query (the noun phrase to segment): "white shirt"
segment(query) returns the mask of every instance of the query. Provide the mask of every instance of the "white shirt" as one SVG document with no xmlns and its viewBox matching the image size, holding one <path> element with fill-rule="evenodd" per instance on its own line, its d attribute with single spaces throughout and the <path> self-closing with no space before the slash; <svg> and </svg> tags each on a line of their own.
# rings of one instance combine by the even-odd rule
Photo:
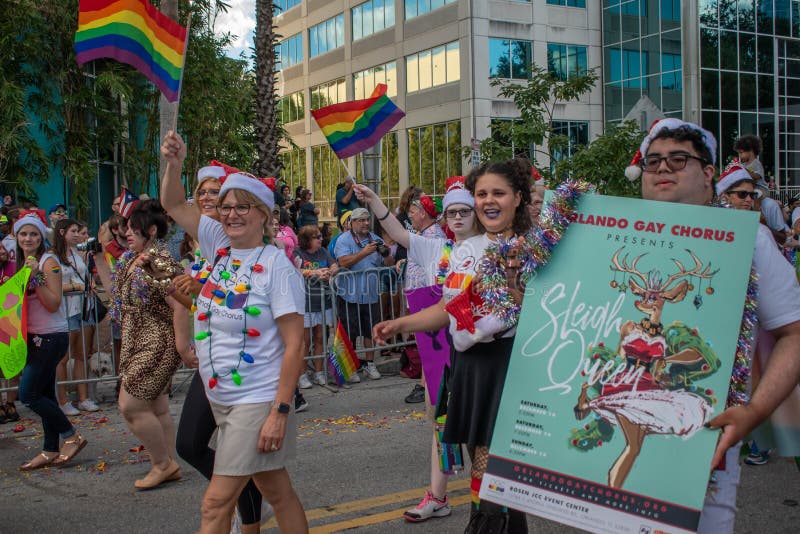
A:
<svg viewBox="0 0 800 534">
<path fill-rule="evenodd" d="M 430 263 L 418 263 L 409 251 L 408 261 L 406 266 L 404 286 L 406 290 L 411 290 L 436 284 L 435 280 L 437 269 L 435 265 L 432 269 Z M 441 227 L 435 222 L 418 234 L 409 232 L 410 239 L 412 237 L 423 238 L 423 242 L 417 241 L 418 246 L 425 246 L 424 241 L 441 240 L 445 239 L 445 234 Z"/>
<path fill-rule="evenodd" d="M 62 269 L 62 285 L 72 283 L 86 285 L 88 269 L 82 257 L 72 248 L 68 253 L 69 264 L 60 264 Z M 76 294 L 65 296 L 67 318 L 82 313 L 83 309 L 82 295 Z"/>
<path fill-rule="evenodd" d="M 800 320 L 800 287 L 793 267 L 780 252 L 768 228 L 760 223 L 757 234 L 754 255 L 754 266 L 759 276 L 758 281 L 758 308 L 757 313 L 760 326 L 767 330 L 772 330 Z"/>
<path fill-rule="evenodd" d="M 267 402 L 275 399 L 285 347 L 274 319 L 290 313 L 304 314 L 304 284 L 301 276 L 282 251 L 271 245 L 250 249 L 230 249 L 229 253 L 218 261 L 198 296 L 194 324 L 194 334 L 211 331 L 212 335 L 205 339 L 196 341 L 196 351 L 200 364 L 199 368 L 209 400 L 218 404 L 231 405 Z M 226 248 L 230 243 L 219 222 L 206 217 L 201 219 L 198 235 L 202 255 L 214 261 L 218 250 Z M 242 378 L 241 385 L 236 385 L 229 374 L 234 367 Z M 241 333 L 245 327 L 256 329 L 260 335 L 253 337 Z M 254 362 L 248 363 L 240 357 L 240 350 L 252 355 Z M 215 371 L 218 375 L 216 386 L 212 389 L 208 384 Z M 234 289 L 238 284 L 250 284 L 250 291 Z M 254 315 L 244 312 L 252 306 L 260 310 L 260 314 Z M 231 280 L 223 280 L 220 275 L 223 270 L 231 274 Z M 213 290 L 225 291 L 225 296 L 221 298 L 213 296 Z M 250 267 L 257 264 L 262 266 L 262 272 L 251 271 Z M 210 314 L 210 320 L 198 320 L 201 313 Z M 237 259 L 241 264 L 237 269 L 233 267 Z"/>
<path fill-rule="evenodd" d="M 15 238 L 12 234 L 7 234 L 2 240 L 2 244 L 7 251 L 9 256 L 9 261 L 15 262 L 17 244 Z"/>
<path fill-rule="evenodd" d="M 791 217 L 791 223 L 793 227 L 799 219 L 800 221 L 800 207 L 796 207 L 792 212 Z"/>
</svg>

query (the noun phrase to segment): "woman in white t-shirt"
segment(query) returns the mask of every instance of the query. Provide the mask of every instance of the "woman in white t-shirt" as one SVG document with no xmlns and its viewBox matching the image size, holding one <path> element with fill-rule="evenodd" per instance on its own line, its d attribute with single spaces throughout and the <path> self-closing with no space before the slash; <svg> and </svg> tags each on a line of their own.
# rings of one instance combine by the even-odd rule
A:
<svg viewBox="0 0 800 534">
<path fill-rule="evenodd" d="M 197 235 L 202 256 L 211 259 L 210 274 L 197 299 L 195 317 L 195 339 L 200 371 L 217 425 L 214 472 L 203 500 L 201 533 L 227 531 L 237 497 L 250 478 L 273 507 L 281 531 L 307 533 L 308 527 L 302 506 L 293 488 L 285 464 L 295 453 L 296 429 L 292 399 L 302 365 L 304 296 L 302 279 L 283 251 L 264 242 L 271 238 L 271 221 L 274 199 L 272 191 L 259 179 L 241 172 L 228 175 L 220 191 L 218 207 L 220 219 L 183 217 L 180 208 L 180 171 L 185 155 L 185 146 L 177 135 L 169 133 L 160 149 L 168 163 L 161 196 L 177 222 L 186 224 L 186 231 Z"/>
<path fill-rule="evenodd" d="M 472 477 L 473 501 L 477 503 L 477 491 L 488 461 L 488 451 L 501 398 L 516 328 L 506 328 L 502 320 L 485 307 L 474 302 L 479 295 L 471 294 L 476 289 L 469 283 L 479 276 L 478 267 L 486 249 L 492 242 L 500 239 L 510 241 L 528 232 L 532 225 L 528 206 L 531 201 L 530 185 L 531 167 L 528 161 L 516 159 L 504 162 L 488 163 L 472 171 L 466 180 L 467 189 L 474 195 L 476 216 L 487 232 L 470 238 L 460 246 L 471 253 L 462 261 L 450 261 L 447 269 L 441 302 L 415 314 L 377 324 L 373 330 L 373 339 L 382 340 L 403 332 L 437 329 L 448 325 L 455 350 L 450 380 L 444 443 L 466 443 L 472 460 Z M 527 532 L 525 513 L 514 510 L 505 511 L 493 503 L 481 502 L 472 508 L 468 531 L 475 531 L 476 525 L 499 529 L 501 524 L 507 523 L 508 532 L 518 534 Z M 463 314 L 470 314 L 474 324 L 474 333 L 462 327 L 444 306 L 453 304 L 456 298 L 463 299 Z M 517 285 L 517 275 L 509 266 L 505 273 L 509 282 L 507 290 L 517 303 L 521 303 L 523 289 Z M 455 288 L 467 286 L 465 292 Z"/>
<path fill-rule="evenodd" d="M 57 371 L 57 381 L 67 380 L 67 363 L 70 356 L 74 361 L 72 379 L 81 381 L 86 379 L 86 367 L 85 360 L 87 352 L 91 347 L 83 342 L 84 338 L 88 340 L 93 337 L 94 325 L 83 321 L 83 295 L 78 293 L 85 291 L 85 281 L 89 279 L 89 271 L 79 251 L 75 248 L 82 238 L 79 232 L 81 224 L 71 219 L 64 219 L 57 222 L 53 234 L 53 252 L 61 266 L 63 288 L 69 332 L 69 349 L 59 364 Z M 96 411 L 100 408 L 88 397 L 88 388 L 85 382 L 77 385 L 79 401 L 77 410 L 67 398 L 66 387 L 62 385 L 58 386 L 57 395 L 62 411 L 69 416 L 79 415 L 80 411 Z"/>
<path fill-rule="evenodd" d="M 482 253 L 482 249 L 476 251 L 473 245 L 463 246 L 470 238 L 480 234 L 483 228 L 475 217 L 473 196 L 466 189 L 463 176 L 447 178 L 446 193 L 441 204 L 447 225 L 455 240 L 443 238 L 429 238 L 410 231 L 393 215 L 374 192 L 363 184 L 354 186 L 359 200 L 367 203 L 371 210 L 378 216 L 385 231 L 402 246 L 408 248 L 408 260 L 416 264 L 422 272 L 420 282 L 423 287 L 432 285 L 443 286 L 444 291 L 457 294 L 463 290 L 468 280 L 463 277 L 445 277 L 449 263 L 474 265 Z M 447 476 L 442 473 L 439 466 L 438 445 L 434 427 L 431 456 L 431 487 L 417 506 L 406 511 L 403 518 L 411 522 L 421 522 L 434 517 L 443 517 L 451 513 L 447 495 Z M 412 396 L 421 389 L 425 400 L 425 386 L 417 384 Z"/>
<path fill-rule="evenodd" d="M 44 445 L 41 453 L 19 468 L 24 471 L 36 469 L 50 465 L 59 466 L 67 463 L 86 446 L 87 440 L 80 436 L 60 408 L 55 397 L 56 368 L 68 346 L 68 329 L 62 290 L 61 269 L 57 260 L 53 255 L 45 252 L 46 227 L 42 219 L 33 212 L 19 218 L 13 227 L 17 242 L 17 257 L 25 260 L 17 262 L 19 267 L 28 266 L 31 270 L 27 291 L 27 333 L 28 351 L 26 363 L 21 375 L 19 393 L 22 402 L 41 417 L 44 436 Z M 59 450 L 60 439 L 65 440 Z"/>
</svg>

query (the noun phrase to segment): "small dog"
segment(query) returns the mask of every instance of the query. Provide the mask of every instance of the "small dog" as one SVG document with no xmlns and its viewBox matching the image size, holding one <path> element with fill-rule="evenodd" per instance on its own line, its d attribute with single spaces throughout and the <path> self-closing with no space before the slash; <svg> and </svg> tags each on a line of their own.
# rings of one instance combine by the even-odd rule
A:
<svg viewBox="0 0 800 534">
<path fill-rule="evenodd" d="M 98 378 L 106 376 L 112 376 L 114 373 L 113 359 L 111 353 L 101 352 L 96 352 L 90 356 L 88 364 L 88 374 L 87 378 Z M 99 400 L 97 396 L 97 382 L 89 382 L 87 385 L 89 398 Z M 67 373 L 68 379 L 74 378 L 74 367 L 76 363 L 75 359 L 67 359 Z"/>
</svg>

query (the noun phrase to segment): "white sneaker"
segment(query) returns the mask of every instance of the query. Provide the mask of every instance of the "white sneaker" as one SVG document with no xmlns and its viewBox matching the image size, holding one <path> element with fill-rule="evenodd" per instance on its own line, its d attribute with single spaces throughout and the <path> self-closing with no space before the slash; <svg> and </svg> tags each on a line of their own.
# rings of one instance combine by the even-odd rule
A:
<svg viewBox="0 0 800 534">
<path fill-rule="evenodd" d="M 407 510 L 404 514 L 404 519 L 410 522 L 421 522 L 431 518 L 443 517 L 451 515 L 451 509 L 446 495 L 443 501 L 434 497 L 430 491 L 427 491 L 425 496 L 419 504 L 414 508 Z"/>
<path fill-rule="evenodd" d="M 367 376 L 372 380 L 376 380 L 381 378 L 381 374 L 377 369 L 374 362 L 367 362 L 366 371 Z"/>
<path fill-rule="evenodd" d="M 73 416 L 80 415 L 80 411 L 73 406 L 69 401 L 64 404 L 60 406 L 63 413 L 68 416 Z"/>
<path fill-rule="evenodd" d="M 317 385 L 324 386 L 327 384 L 327 380 L 323 371 L 318 371 L 314 373 L 314 378 L 313 380 Z"/>
<path fill-rule="evenodd" d="M 356 370 L 350 377 L 348 381 L 351 383 L 360 383 L 361 381 L 358 370 L 357 372 Z"/>
<path fill-rule="evenodd" d="M 311 382 L 308 377 L 307 373 L 303 373 L 300 377 L 298 387 L 301 389 L 308 389 L 313 387 Z"/>
<path fill-rule="evenodd" d="M 91 399 L 87 399 L 78 403 L 78 408 L 80 411 L 89 412 L 95 412 L 100 410 L 99 406 L 94 402 Z"/>
</svg>

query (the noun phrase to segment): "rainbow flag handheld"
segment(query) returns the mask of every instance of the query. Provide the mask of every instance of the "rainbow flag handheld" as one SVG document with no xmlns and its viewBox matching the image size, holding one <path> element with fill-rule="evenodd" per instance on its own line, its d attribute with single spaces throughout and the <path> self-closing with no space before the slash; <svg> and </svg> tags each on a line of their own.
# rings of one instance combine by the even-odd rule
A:
<svg viewBox="0 0 800 534">
<path fill-rule="evenodd" d="M 111 58 L 134 67 L 154 83 L 171 103 L 178 100 L 185 56 L 187 30 L 144 0 L 80 0 L 78 26 L 75 38 L 75 47 L 78 65 L 100 58 Z"/>
<path fill-rule="evenodd" d="M 359 367 L 359 360 L 341 321 L 339 319 L 334 337 L 333 345 L 327 361 L 329 373 L 339 386 L 343 385 L 352 375 L 356 373 Z"/>
<path fill-rule="evenodd" d="M 27 357 L 27 313 L 25 299 L 26 289 L 31 270 L 25 267 L 0 286 L 0 367 L 5 378 L 10 379 L 20 373 L 25 365 Z"/>
<path fill-rule="evenodd" d="M 386 94 L 387 88 L 386 84 L 378 84 L 369 99 L 334 104 L 311 112 L 331 147 L 340 159 L 347 158 L 374 146 L 406 114 L 392 102 Z"/>
</svg>

